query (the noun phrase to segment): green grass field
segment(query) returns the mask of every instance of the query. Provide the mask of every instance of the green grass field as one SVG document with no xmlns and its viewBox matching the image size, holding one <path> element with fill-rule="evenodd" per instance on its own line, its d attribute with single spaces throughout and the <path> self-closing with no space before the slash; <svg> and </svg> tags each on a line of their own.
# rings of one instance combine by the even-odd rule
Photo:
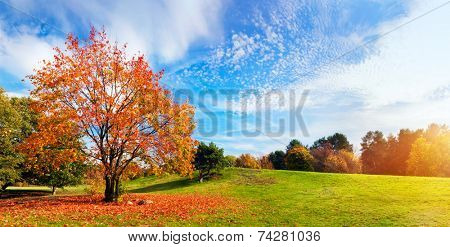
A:
<svg viewBox="0 0 450 247">
<path fill-rule="evenodd" d="M 450 226 L 450 179 L 442 178 L 404 177 L 315 173 L 305 172 L 237 169 L 226 169 L 220 176 L 203 183 L 176 176 L 152 177 L 143 178 L 128 182 L 126 186 L 128 193 L 187 194 L 221 195 L 230 198 L 244 205 L 238 212 L 223 214 L 219 213 L 210 215 L 200 214 L 187 221 L 178 221 L 174 219 L 166 219 L 162 225 L 173 226 L 199 225 L 204 226 Z M 84 187 L 74 187 L 60 192 L 60 194 L 71 194 L 83 193 Z M 114 225 L 114 219 L 107 219 L 112 221 Z"/>
</svg>

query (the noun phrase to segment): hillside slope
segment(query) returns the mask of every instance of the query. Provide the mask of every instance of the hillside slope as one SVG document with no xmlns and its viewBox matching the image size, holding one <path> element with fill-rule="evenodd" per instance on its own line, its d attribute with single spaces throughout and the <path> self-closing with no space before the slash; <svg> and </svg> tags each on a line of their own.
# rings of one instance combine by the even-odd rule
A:
<svg viewBox="0 0 450 247">
<path fill-rule="evenodd" d="M 130 193 L 209 193 L 230 196 L 246 205 L 244 210 L 237 214 L 224 217 L 209 216 L 202 220 L 201 225 L 290 226 L 450 226 L 450 179 L 445 178 L 405 177 L 316 173 L 285 171 L 234 169 L 226 169 L 221 177 L 202 183 L 174 176 L 142 178 L 131 182 L 126 186 Z"/>
</svg>

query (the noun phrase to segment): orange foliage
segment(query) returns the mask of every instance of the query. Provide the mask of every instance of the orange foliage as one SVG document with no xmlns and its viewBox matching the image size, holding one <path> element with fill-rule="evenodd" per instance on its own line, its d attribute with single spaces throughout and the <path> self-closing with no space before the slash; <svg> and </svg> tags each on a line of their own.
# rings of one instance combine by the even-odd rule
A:
<svg viewBox="0 0 450 247">
<path fill-rule="evenodd" d="M 123 201 L 119 203 L 103 203 L 100 196 L 86 196 L 52 197 L 25 200 L 13 199 L 8 199 L 0 200 L 0 226 L 38 226 L 44 222 L 50 223 L 67 222 L 71 225 L 96 225 L 103 220 L 108 222 L 115 221 L 114 225 L 133 225 L 133 222 L 140 221 L 139 225 L 151 225 L 158 221 L 158 219 L 165 217 L 175 217 L 179 220 L 187 220 L 196 215 L 201 214 L 213 214 L 220 210 L 230 210 L 234 211 L 240 208 L 240 205 L 234 200 L 219 196 L 213 195 L 164 195 L 160 194 L 148 195 L 139 195 L 135 194 L 123 196 Z M 141 201 L 145 201 L 145 204 L 139 205 Z"/>
<path fill-rule="evenodd" d="M 195 141 L 191 136 L 195 126 L 193 120 L 194 108 L 188 104 L 178 104 L 173 101 L 169 92 L 158 85 L 163 73 L 152 71 L 142 55 L 129 59 L 125 53 L 125 47 L 119 47 L 110 43 L 104 31 L 99 32 L 92 28 L 88 41 L 83 44 L 70 34 L 67 39 L 65 50 L 57 49 L 53 61 L 46 61 L 43 67 L 29 77 L 35 88 L 32 93 L 32 97 L 37 100 L 36 109 L 43 114 L 39 124 L 49 123 L 49 129 L 55 128 L 59 119 L 63 118 L 90 142 L 84 150 L 87 156 L 104 167 L 106 185 L 105 200 L 110 201 L 117 200 L 118 194 L 117 188 L 123 172 L 130 163 L 137 160 L 148 165 L 159 171 L 174 172 L 189 176 L 193 171 L 192 160 L 195 153 Z M 54 137 L 48 132 L 41 132 L 42 140 L 51 142 Z"/>
<path fill-rule="evenodd" d="M 261 169 L 261 166 L 257 159 L 250 154 L 241 154 L 236 160 L 236 167 L 248 168 L 255 169 Z"/>
</svg>

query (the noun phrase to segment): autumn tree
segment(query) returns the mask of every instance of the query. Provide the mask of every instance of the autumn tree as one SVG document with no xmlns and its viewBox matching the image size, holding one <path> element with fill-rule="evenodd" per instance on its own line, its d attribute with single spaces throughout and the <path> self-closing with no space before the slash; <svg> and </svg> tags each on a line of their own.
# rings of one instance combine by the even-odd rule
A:
<svg viewBox="0 0 450 247">
<path fill-rule="evenodd" d="M 406 161 L 407 165 L 407 175 L 424 176 L 450 176 L 450 130 L 445 126 L 440 126 L 432 123 L 424 133 L 422 137 L 418 138 L 412 145 L 408 160 Z"/>
<path fill-rule="evenodd" d="M 159 172 L 175 172 L 185 175 L 192 174 L 193 169 L 192 162 L 195 151 L 195 141 L 191 136 L 194 129 L 193 115 L 195 110 L 188 104 L 176 104 L 168 91 L 159 84 L 163 72 L 156 73 L 151 70 L 143 55 L 128 57 L 125 52 L 125 47 L 110 43 L 104 31 L 99 32 L 92 28 L 88 40 L 83 43 L 72 35 L 67 37 L 65 50 L 57 48 L 53 60 L 44 62 L 43 67 L 28 77 L 35 87 L 31 95 L 37 102 L 37 107 L 42 113 L 41 121 L 51 123 L 60 116 L 64 116 L 66 122 L 70 123 L 87 143 L 82 151 L 87 158 L 103 167 L 105 185 L 104 200 L 108 202 L 117 201 L 119 194 L 120 180 L 124 171 L 131 162 L 149 165 Z M 50 140 L 48 131 L 39 133 L 46 140 Z"/>
<path fill-rule="evenodd" d="M 292 148 L 286 153 L 285 161 L 288 170 L 309 171 L 313 171 L 314 159 L 306 147 L 302 146 L 296 146 Z"/>
<path fill-rule="evenodd" d="M 295 147 L 302 146 L 302 144 L 299 140 L 295 139 L 294 139 L 290 141 L 286 148 L 286 152 L 287 152 L 293 148 Z"/>
<path fill-rule="evenodd" d="M 236 167 L 246 168 L 257 169 L 261 169 L 261 167 L 257 159 L 250 154 L 246 153 L 239 156 L 236 161 Z"/>
<path fill-rule="evenodd" d="M 81 140 L 81 136 L 77 127 L 73 122 L 67 120 L 66 114 L 62 113 L 57 116 L 49 118 L 41 113 L 38 119 L 38 123 L 37 131 L 32 133 L 24 142 L 17 146 L 24 158 L 23 171 L 27 180 L 32 183 L 48 186 L 52 188 L 52 193 L 56 194 L 56 188 L 62 188 L 69 185 L 75 185 L 81 182 L 85 169 L 84 160 L 86 159 L 82 153 L 83 144 Z"/>
<path fill-rule="evenodd" d="M 264 155 L 260 157 L 259 156 L 258 161 L 259 165 L 261 168 L 262 169 L 274 169 L 274 167 L 268 156 L 269 155 Z"/>
</svg>

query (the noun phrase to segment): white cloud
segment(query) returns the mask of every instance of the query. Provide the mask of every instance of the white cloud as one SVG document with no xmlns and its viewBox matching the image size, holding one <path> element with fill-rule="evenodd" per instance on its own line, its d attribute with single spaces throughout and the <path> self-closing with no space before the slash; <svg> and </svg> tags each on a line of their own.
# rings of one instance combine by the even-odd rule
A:
<svg viewBox="0 0 450 247">
<path fill-rule="evenodd" d="M 174 62 L 184 57 L 191 46 L 198 42 L 213 42 L 221 37 L 221 17 L 222 11 L 225 7 L 221 0 L 191 0 L 179 1 L 175 0 L 159 1 L 135 1 L 131 3 L 126 1 L 104 1 L 100 0 L 86 1 L 63 1 L 50 4 L 39 4 L 34 1 L 26 0 L 18 0 L 10 3 L 21 10 L 44 20 L 55 19 L 63 31 L 67 33 L 84 28 L 86 33 L 91 24 L 99 28 L 104 26 L 112 40 L 116 40 L 122 43 L 127 43 L 130 53 L 140 52 L 155 58 L 164 63 Z M 47 40 L 29 34 L 23 42 L 31 42 L 24 51 L 35 50 L 39 52 L 33 56 L 44 55 L 47 48 L 54 45 Z M 30 67 L 27 61 L 14 61 L 24 65 L 17 65 L 26 68 Z M 1 33 L 8 39 L 7 34 Z"/>
<path fill-rule="evenodd" d="M 44 39 L 38 38 L 36 35 L 36 30 L 24 28 L 20 28 L 20 32 L 12 34 L 8 34 L 3 28 L 5 24 L 0 22 L 0 67 L 12 74 L 22 78 L 31 73 L 39 64 L 43 59 L 47 59 L 51 57 L 53 53 L 52 48 L 63 43 L 62 39 L 56 38 L 52 36 Z"/>
</svg>

